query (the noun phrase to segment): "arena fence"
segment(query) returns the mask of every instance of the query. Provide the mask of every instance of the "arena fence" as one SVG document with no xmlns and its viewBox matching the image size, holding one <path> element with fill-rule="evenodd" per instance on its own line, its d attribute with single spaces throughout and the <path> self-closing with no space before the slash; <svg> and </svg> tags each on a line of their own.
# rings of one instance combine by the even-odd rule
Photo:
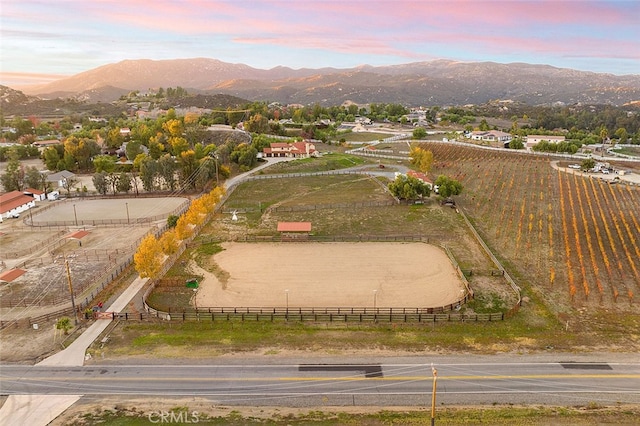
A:
<svg viewBox="0 0 640 426">
<path fill-rule="evenodd" d="M 274 308 L 212 308 L 220 311 L 211 311 L 212 307 L 197 310 L 170 313 L 162 312 L 151 309 L 147 312 L 135 313 L 109 313 L 103 318 L 131 321 L 146 321 L 154 319 L 159 319 L 167 321 L 211 321 L 266 322 L 282 322 L 293 321 L 297 322 L 368 323 L 424 323 L 447 322 L 477 322 L 502 321 L 506 318 L 506 313 L 464 314 L 453 312 L 429 312 L 432 308 L 328 308 Z"/>
<path fill-rule="evenodd" d="M 37 216 L 43 212 L 55 206 L 56 204 L 49 205 L 28 216 L 24 220 L 24 224 L 35 227 L 52 227 L 58 229 L 58 227 L 99 226 L 109 226 L 140 225 L 147 226 L 156 221 L 165 219 L 170 215 L 174 215 L 178 216 L 184 213 L 188 208 L 190 204 L 190 200 L 186 200 L 171 212 L 142 218 L 128 219 L 102 219 L 80 220 L 52 221 L 37 221 Z M 85 197 L 73 200 L 71 199 L 57 201 L 54 203 L 82 202 L 87 200 L 106 199 L 114 199 L 114 197 Z M 160 196 L 156 194 L 152 197 L 138 197 L 141 198 L 156 198 Z M 130 196 L 125 198 L 132 198 Z"/>
</svg>

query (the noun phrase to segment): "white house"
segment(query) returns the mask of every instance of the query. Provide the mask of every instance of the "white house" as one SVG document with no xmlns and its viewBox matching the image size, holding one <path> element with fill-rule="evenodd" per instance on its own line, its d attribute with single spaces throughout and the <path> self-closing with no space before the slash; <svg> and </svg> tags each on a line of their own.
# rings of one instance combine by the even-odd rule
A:
<svg viewBox="0 0 640 426">
<path fill-rule="evenodd" d="M 51 174 L 47 176 L 47 181 L 52 183 L 56 188 L 63 187 L 65 186 L 68 179 L 75 177 L 75 174 L 64 169 L 63 171 Z"/>
<path fill-rule="evenodd" d="M 565 141 L 565 136 L 543 135 L 528 135 L 526 141 L 526 148 L 530 148 L 536 145 L 542 141 L 546 141 L 550 143 L 559 143 Z"/>
<path fill-rule="evenodd" d="M 44 191 L 39 190 L 34 188 L 28 188 L 23 191 L 24 194 L 28 196 L 32 196 L 36 201 L 43 201 L 46 199 Z"/>
<path fill-rule="evenodd" d="M 508 133 L 496 130 L 491 130 L 489 131 L 474 131 L 468 136 L 473 140 L 477 140 L 489 142 L 510 142 L 512 139 L 512 135 Z"/>
</svg>

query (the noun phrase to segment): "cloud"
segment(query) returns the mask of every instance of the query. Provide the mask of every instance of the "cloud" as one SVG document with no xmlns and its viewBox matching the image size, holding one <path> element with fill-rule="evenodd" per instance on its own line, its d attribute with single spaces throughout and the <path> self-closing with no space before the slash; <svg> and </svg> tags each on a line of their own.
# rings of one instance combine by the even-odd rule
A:
<svg viewBox="0 0 640 426">
<path fill-rule="evenodd" d="M 49 63 L 60 64 L 60 53 L 79 59 L 72 64 L 80 64 L 83 57 L 87 58 L 85 69 L 107 61 L 131 58 L 162 58 L 208 56 L 250 64 L 260 60 L 282 65 L 299 65 L 313 51 L 314 61 L 325 66 L 337 66 L 335 61 L 367 63 L 396 62 L 409 58 L 422 60 L 437 57 L 465 60 L 518 60 L 531 57 L 538 63 L 557 64 L 572 57 L 589 58 L 616 57 L 635 61 L 640 51 L 640 29 L 636 22 L 640 12 L 640 1 L 464 0 L 349 0 L 179 0 L 62 0 L 55 2 L 28 0 L 9 0 L 2 3 L 2 56 L 6 69 L 20 70 L 19 62 L 30 63 L 35 55 L 44 68 Z"/>
</svg>

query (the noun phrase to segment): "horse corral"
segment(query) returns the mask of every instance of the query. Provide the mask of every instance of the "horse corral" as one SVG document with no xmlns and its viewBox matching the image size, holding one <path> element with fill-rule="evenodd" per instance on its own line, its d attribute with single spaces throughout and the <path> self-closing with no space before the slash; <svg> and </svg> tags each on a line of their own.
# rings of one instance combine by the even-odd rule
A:
<svg viewBox="0 0 640 426">
<path fill-rule="evenodd" d="M 21 223 L 19 227 L 3 228 L 0 238 L 2 259 L 7 269 L 19 267 L 26 271 L 23 275 L 0 287 L 3 307 L 58 304 L 68 302 L 68 279 L 64 262 L 68 262 L 75 295 L 83 301 L 86 295 L 79 294 L 91 287 L 96 280 L 100 280 L 135 252 L 140 240 L 170 214 L 177 214 L 181 207 L 189 204 L 187 198 L 165 198 L 79 199 L 39 203 L 38 207 L 24 216 L 27 224 L 33 222 L 36 226 L 26 226 Z M 29 315 L 39 310 L 30 309 Z M 112 223 L 117 227 L 108 226 Z"/>
</svg>

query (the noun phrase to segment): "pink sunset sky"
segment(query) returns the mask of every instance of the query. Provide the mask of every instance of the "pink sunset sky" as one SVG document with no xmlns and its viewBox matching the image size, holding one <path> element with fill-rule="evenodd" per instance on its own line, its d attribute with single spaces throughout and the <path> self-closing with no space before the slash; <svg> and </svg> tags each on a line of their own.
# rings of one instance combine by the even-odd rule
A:
<svg viewBox="0 0 640 426">
<path fill-rule="evenodd" d="M 169 59 L 204 57 L 266 69 L 282 65 L 294 68 L 348 68 L 366 64 L 377 66 L 441 59 L 464 61 L 524 62 L 616 74 L 640 74 L 640 1 L 593 1 L 449 0 L 445 1 L 361 0 L 238 0 L 228 1 L 206 0 L 55 0 L 1 0 L 1 84 L 16 86 L 46 82 L 126 59 Z"/>
</svg>

